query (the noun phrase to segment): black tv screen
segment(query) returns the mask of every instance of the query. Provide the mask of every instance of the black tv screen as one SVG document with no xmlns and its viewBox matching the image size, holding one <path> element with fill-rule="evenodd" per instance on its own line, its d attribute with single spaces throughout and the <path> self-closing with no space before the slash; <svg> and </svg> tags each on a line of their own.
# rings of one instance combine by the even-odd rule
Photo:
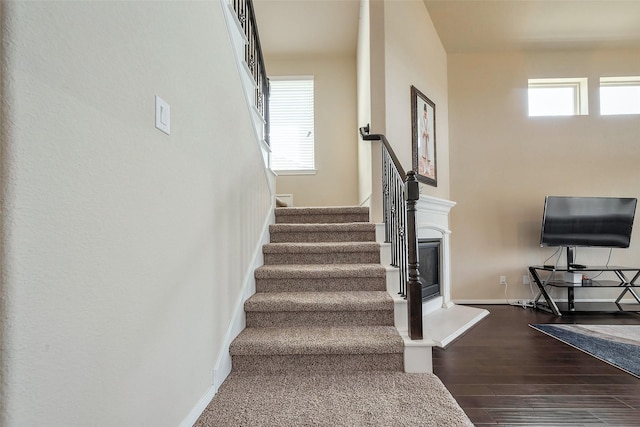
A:
<svg viewBox="0 0 640 427">
<path fill-rule="evenodd" d="M 586 246 L 624 248 L 629 248 L 637 198 L 594 197 L 570 197 L 548 196 L 545 199 L 541 236 L 541 246 L 559 246 L 563 247 Z"/>
</svg>

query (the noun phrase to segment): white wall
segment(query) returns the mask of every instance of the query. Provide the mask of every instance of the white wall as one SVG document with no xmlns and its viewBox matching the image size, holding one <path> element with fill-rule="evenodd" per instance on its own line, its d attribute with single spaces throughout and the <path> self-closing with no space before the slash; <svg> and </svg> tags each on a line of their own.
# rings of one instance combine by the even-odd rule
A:
<svg viewBox="0 0 640 427">
<path fill-rule="evenodd" d="M 415 86 L 436 105 L 437 187 L 421 185 L 423 194 L 449 199 L 449 157 L 447 63 L 447 56 L 426 8 L 422 0 L 386 1 L 384 9 L 385 23 L 385 65 L 386 135 L 406 170 L 412 170 L 412 134 L 410 85 Z"/>
<path fill-rule="evenodd" d="M 384 133 L 406 171 L 412 170 L 412 156 L 411 85 L 415 86 L 436 104 L 436 129 L 438 187 L 421 185 L 421 193 L 446 199 L 449 199 L 449 156 L 447 70 L 447 56 L 424 4 L 422 0 L 393 1 L 370 0 L 368 14 L 370 54 L 371 133 Z M 379 168 L 375 154 L 380 147 L 374 146 L 372 158 L 372 217 L 380 219 L 381 206 L 374 200 L 380 191 Z M 366 55 L 362 57 L 359 67 L 366 67 Z M 361 19 L 361 25 L 367 25 L 366 19 Z M 366 38 L 366 30 L 359 33 Z"/>
<path fill-rule="evenodd" d="M 487 300 L 504 301 L 504 288 L 497 283 L 500 275 L 507 275 L 510 299 L 531 298 L 529 287 L 521 284 L 527 265 L 543 263 L 554 250 L 538 247 L 544 195 L 608 196 L 640 197 L 640 143 L 640 116 L 599 116 L 598 79 L 602 76 L 640 75 L 640 50 L 616 51 L 521 52 L 449 55 L 450 130 L 451 134 L 451 196 L 458 204 L 452 211 L 453 298 L 460 300 Z M 589 77 L 589 115 L 572 117 L 527 117 L 527 79 L 543 77 Z M 640 233 L 635 229 L 630 249 L 614 249 L 611 265 L 638 265 L 640 258 Z M 577 263 L 605 265 L 609 251 L 605 249 L 579 249 Z M 590 295 L 582 292 L 575 296 L 606 297 L 602 292 Z"/>
<path fill-rule="evenodd" d="M 295 57 L 265 56 L 267 72 L 271 76 L 291 76 L 310 75 L 314 76 L 315 161 L 316 173 L 312 175 L 279 175 L 276 181 L 277 194 L 293 194 L 295 206 L 349 206 L 356 205 L 358 201 L 357 146 L 358 142 L 356 105 L 356 61 L 354 56 L 331 56 Z"/>
<path fill-rule="evenodd" d="M 366 126 L 371 124 L 371 44 L 370 39 L 371 35 L 369 10 L 370 4 L 369 0 L 361 0 L 359 12 L 357 52 L 357 108 L 358 128 Z M 371 142 L 360 139 L 358 145 L 358 204 L 363 205 L 368 203 L 372 191 L 371 182 Z"/>
<path fill-rule="evenodd" d="M 242 93 L 219 2 L 12 2 L 4 4 L 3 120 L 2 245 L 2 295 L 1 425 L 6 426 L 177 426 L 211 388 L 211 371 L 219 355 L 246 277 L 252 276 L 251 263 L 272 204 L 267 179 Z M 154 129 L 154 97 L 157 93 L 171 104 L 171 137 Z"/>
</svg>

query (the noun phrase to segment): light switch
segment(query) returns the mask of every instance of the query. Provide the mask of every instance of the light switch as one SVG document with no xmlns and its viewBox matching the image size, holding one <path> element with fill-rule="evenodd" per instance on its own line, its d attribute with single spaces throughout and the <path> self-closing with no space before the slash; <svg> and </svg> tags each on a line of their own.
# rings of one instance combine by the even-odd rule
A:
<svg viewBox="0 0 640 427">
<path fill-rule="evenodd" d="M 170 105 L 156 94 L 155 99 L 155 127 L 168 135 L 170 134 Z"/>
</svg>

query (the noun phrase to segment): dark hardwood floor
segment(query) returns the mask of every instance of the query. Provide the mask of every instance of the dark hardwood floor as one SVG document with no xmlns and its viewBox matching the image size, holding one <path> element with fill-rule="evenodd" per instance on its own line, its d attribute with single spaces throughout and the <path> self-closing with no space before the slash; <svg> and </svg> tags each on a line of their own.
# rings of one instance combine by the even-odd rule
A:
<svg viewBox="0 0 640 427">
<path fill-rule="evenodd" d="M 434 372 L 450 391 L 475 425 L 611 426 L 640 426 L 640 380 L 633 376 L 529 327 L 530 323 L 632 324 L 640 324 L 640 315 L 633 313 L 600 314 L 594 313 L 565 315 L 558 317 L 540 311 L 505 305 L 479 306 L 488 309 L 491 314 L 446 349 L 434 349 L 433 358 Z"/>
</svg>

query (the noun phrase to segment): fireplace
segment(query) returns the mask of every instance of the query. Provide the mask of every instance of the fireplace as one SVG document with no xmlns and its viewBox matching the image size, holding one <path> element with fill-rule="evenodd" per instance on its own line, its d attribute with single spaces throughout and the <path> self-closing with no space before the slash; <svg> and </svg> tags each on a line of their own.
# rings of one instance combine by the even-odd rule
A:
<svg viewBox="0 0 640 427">
<path fill-rule="evenodd" d="M 440 276 L 440 253 L 441 239 L 429 238 L 418 239 L 418 256 L 420 281 L 422 292 L 422 301 L 425 302 L 441 295 L 440 288 L 441 281 Z"/>
<path fill-rule="evenodd" d="M 428 259 L 424 262 L 425 267 L 429 262 L 433 262 L 433 267 L 425 269 L 419 268 L 420 273 L 426 277 L 433 276 L 436 270 L 435 279 L 430 285 L 439 283 L 439 291 L 428 300 L 423 299 L 423 314 L 427 315 L 441 308 L 450 308 L 454 305 L 451 299 L 450 243 L 449 216 L 450 209 L 455 206 L 455 202 L 421 194 L 416 206 L 417 213 L 416 224 L 418 235 L 418 241 L 434 241 L 439 242 L 438 250 L 432 249 L 432 256 L 437 256 L 437 261 L 429 261 Z M 421 262 L 419 253 L 419 262 Z M 436 287 L 432 286 L 432 290 Z"/>
</svg>

